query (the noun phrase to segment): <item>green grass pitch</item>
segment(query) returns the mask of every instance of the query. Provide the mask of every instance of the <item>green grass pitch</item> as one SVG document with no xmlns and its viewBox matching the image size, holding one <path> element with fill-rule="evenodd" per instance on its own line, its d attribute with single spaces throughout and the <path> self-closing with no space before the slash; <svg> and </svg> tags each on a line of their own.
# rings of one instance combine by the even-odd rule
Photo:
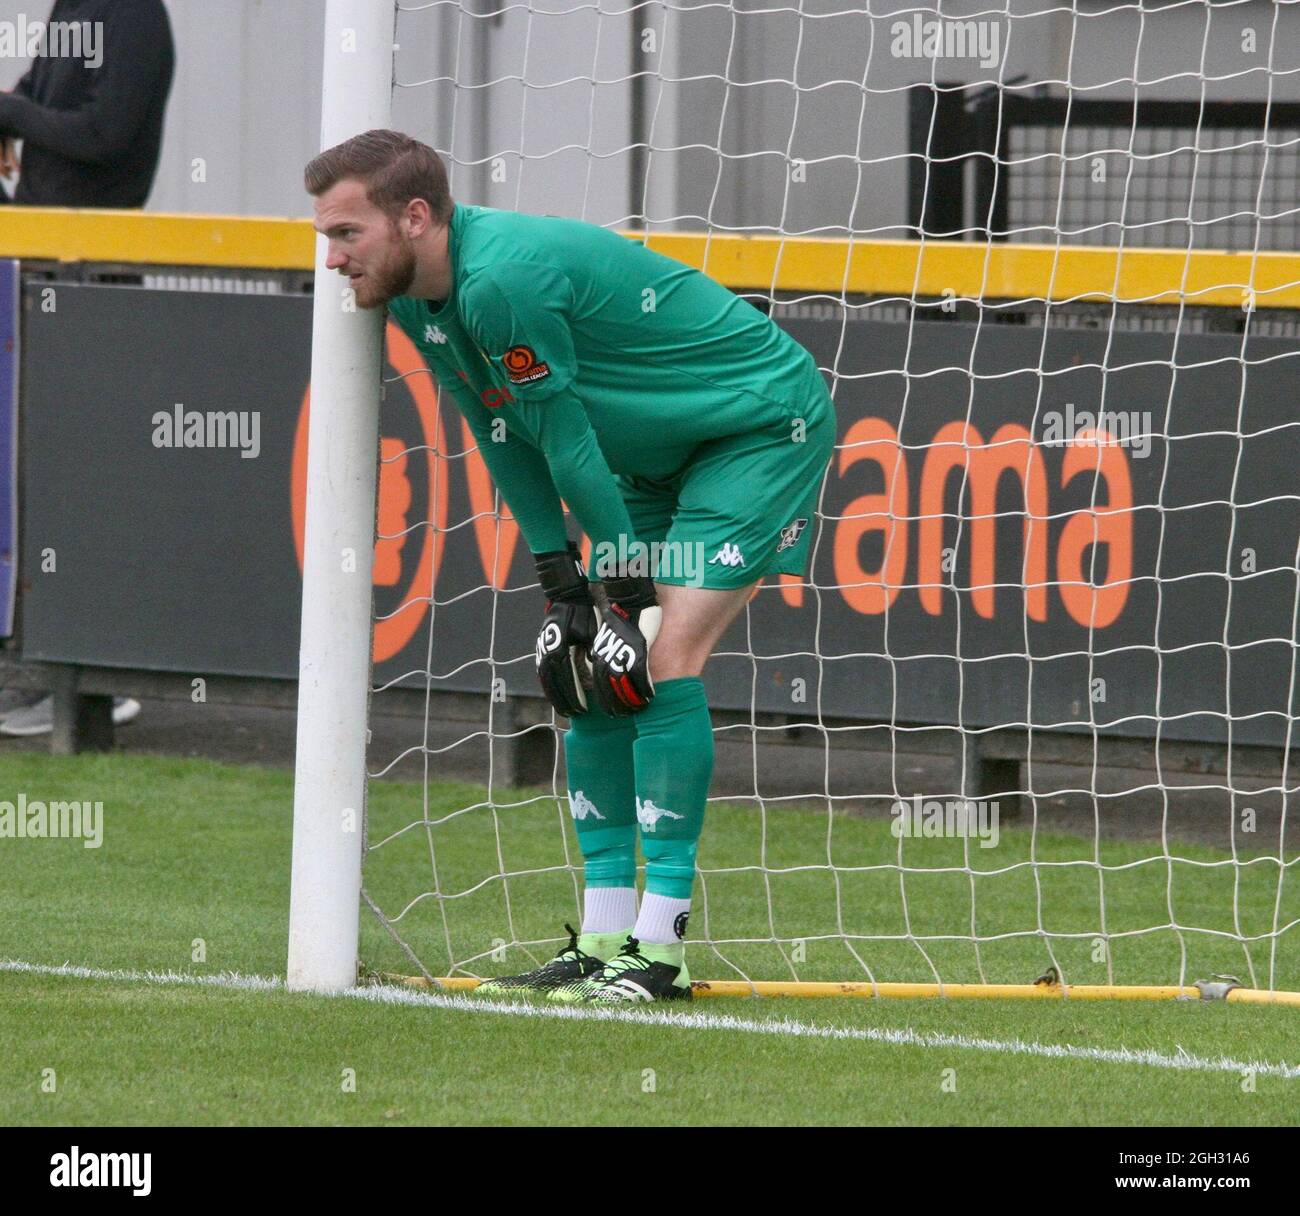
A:
<svg viewBox="0 0 1300 1216">
<path fill-rule="evenodd" d="M 678 1014 L 575 1021 L 529 1007 L 471 1008 L 471 1000 L 410 996 L 401 1004 L 176 980 L 284 975 L 293 781 L 283 770 L 131 756 L 58 759 L 27 754 L 0 758 L 0 799 L 93 799 L 104 802 L 104 841 L 0 839 L 0 1028 L 0 1095 L 10 1124 L 534 1124 L 1295 1124 L 1299 1108 L 1298 1010 L 1190 1002 L 700 1001 Z M 839 926 L 878 934 L 966 940 L 855 943 L 876 979 L 1028 982 L 1052 960 L 1042 939 L 1023 930 L 1081 934 L 1051 947 L 1073 983 L 1105 983 L 1107 951 L 1116 982 L 1169 983 L 1222 971 L 1300 989 L 1300 929 L 1244 947 L 1215 934 L 1131 931 L 1170 923 L 1256 937 L 1300 917 L 1295 881 L 1279 886 L 1276 860 L 1237 868 L 1209 865 L 1226 855 L 1187 844 L 1171 864 L 1148 842 L 1102 845 L 1100 860 L 1112 869 L 1055 864 L 1093 857 L 1093 842 L 1006 829 L 995 850 L 951 841 L 904 841 L 901 857 L 887 820 L 849 818 L 793 809 L 710 806 L 700 860 L 707 875 L 691 935 L 768 941 L 690 947 L 695 978 L 789 978 L 799 936 L 799 979 L 864 979 L 863 966 L 838 939 Z M 557 802 L 534 791 L 493 791 L 496 813 L 482 809 L 483 788 L 375 782 L 371 796 L 369 889 L 428 967 L 486 974 L 527 962 L 527 951 L 495 944 L 554 940 L 577 909 L 575 874 L 562 864 L 578 854 Z M 369 911 L 362 911 L 362 958 L 373 968 L 410 973 L 411 965 Z M 89 978 L 47 970 L 66 963 L 116 975 Z M 1098 951 L 1102 881 L 1109 943 Z M 442 899 L 419 897 L 433 889 L 432 838 Z M 145 980 L 145 972 L 174 973 L 172 983 Z"/>
</svg>

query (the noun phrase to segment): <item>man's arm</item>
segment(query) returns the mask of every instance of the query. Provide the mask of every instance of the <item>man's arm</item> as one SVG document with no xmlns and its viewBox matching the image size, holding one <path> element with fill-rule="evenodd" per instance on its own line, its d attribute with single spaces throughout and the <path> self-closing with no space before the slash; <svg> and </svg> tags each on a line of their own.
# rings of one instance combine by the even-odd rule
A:
<svg viewBox="0 0 1300 1216">
<path fill-rule="evenodd" d="M 571 389 L 566 388 L 545 402 L 525 406 L 521 411 L 544 459 L 554 486 L 595 546 L 610 546 L 605 552 L 617 552 L 620 533 L 630 542 L 634 536 L 627 508 L 601 450 L 582 403 Z M 613 573 L 597 569 L 598 574 Z"/>
<path fill-rule="evenodd" d="M 536 645 L 536 665 L 541 686 L 551 704 L 567 717 L 588 712 L 585 686 L 590 686 L 588 653 L 596 634 L 594 603 L 576 545 L 567 538 L 562 506 L 542 452 L 497 424 L 505 420 L 485 407 L 459 382 L 452 391 L 476 439 L 484 461 L 534 555 L 540 585 L 548 603 Z"/>
<path fill-rule="evenodd" d="M 155 5 L 122 3 L 109 8 L 103 23 L 103 63 L 90 71 L 93 82 L 90 98 L 75 110 L 58 110 L 37 104 L 27 94 L 25 76 L 13 93 L 0 95 L 0 134 L 19 138 L 80 163 L 107 163 L 122 156 L 135 140 L 161 82 L 159 78 L 164 56 L 169 53 L 170 34 L 164 10 Z"/>
<path fill-rule="evenodd" d="M 14 136 L 0 134 L 0 177 L 9 178 L 20 170 L 20 161 L 15 148 Z M 13 95 L 27 98 L 31 97 L 33 69 L 29 69 L 20 79 L 11 91 Z M 4 191 L 0 189 L 0 203 L 7 203 L 12 201 Z"/>
<path fill-rule="evenodd" d="M 451 392 L 476 439 L 478 448 L 494 483 L 508 506 L 531 552 L 538 553 L 566 550 L 567 534 L 561 501 L 542 453 L 525 440 L 510 433 L 508 428 L 494 428 L 492 424 L 499 419 L 458 382 L 442 386 Z"/>
<path fill-rule="evenodd" d="M 484 349 L 498 373 L 507 382 L 528 435 L 544 455 L 553 484 L 594 544 L 613 546 L 606 552 L 617 552 L 620 533 L 630 541 L 634 535 L 629 514 L 582 403 L 570 385 L 576 371 L 573 345 L 566 314 L 572 302 L 572 288 L 565 276 L 554 268 L 518 261 L 496 266 L 475 276 L 465 287 L 466 299 L 463 311 L 472 336 Z"/>
<path fill-rule="evenodd" d="M 568 319 L 573 303 L 572 283 L 555 268 L 533 263 L 500 263 L 472 277 L 463 287 L 462 312 L 472 337 L 484 348 L 494 368 L 508 381 L 522 425 L 545 454 L 554 484 L 595 545 L 595 571 L 603 581 L 608 605 L 590 647 L 592 691 L 597 704 L 608 715 L 627 715 L 643 709 L 655 695 L 648 656 L 663 617 L 650 574 L 602 568 L 601 552 L 620 552 L 619 537 L 633 540 L 632 522 L 583 405 L 572 387 L 577 365 Z"/>
</svg>

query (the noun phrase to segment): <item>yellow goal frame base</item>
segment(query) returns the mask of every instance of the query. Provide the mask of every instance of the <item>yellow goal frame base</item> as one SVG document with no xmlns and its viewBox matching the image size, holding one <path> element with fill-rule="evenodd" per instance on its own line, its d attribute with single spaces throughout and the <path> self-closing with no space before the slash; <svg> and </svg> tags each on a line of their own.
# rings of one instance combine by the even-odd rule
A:
<svg viewBox="0 0 1300 1216">
<path fill-rule="evenodd" d="M 1225 1000 L 1230 1003 L 1284 1005 L 1300 1008 L 1300 992 L 1248 989 L 1218 978 L 1191 986 L 1064 985 L 1054 980 L 1023 984 L 971 984 L 763 981 L 692 981 L 692 998 L 742 997 L 783 998 L 843 997 L 889 999 L 935 999 L 1128 1000 Z M 424 977 L 380 973 L 379 980 L 421 989 L 470 994 L 482 981 L 471 977 L 441 977 L 432 981 Z"/>
</svg>

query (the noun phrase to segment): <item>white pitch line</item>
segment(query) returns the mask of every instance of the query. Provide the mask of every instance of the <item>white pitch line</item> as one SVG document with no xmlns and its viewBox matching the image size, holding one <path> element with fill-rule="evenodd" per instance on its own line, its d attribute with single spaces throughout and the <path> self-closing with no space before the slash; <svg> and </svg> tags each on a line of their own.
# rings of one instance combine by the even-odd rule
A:
<svg viewBox="0 0 1300 1216">
<path fill-rule="evenodd" d="M 0 971 L 49 976 L 61 976 L 84 979 L 150 983 L 164 985 L 214 986 L 257 991 L 284 989 L 284 981 L 279 977 L 248 976 L 235 972 L 224 972 L 207 975 L 170 971 L 155 971 L 113 970 L 93 968 L 67 963 L 60 965 L 35 964 L 15 959 L 0 959 Z"/>
<path fill-rule="evenodd" d="M 902 1028 L 827 1026 L 785 1018 L 767 1020 L 739 1018 L 729 1014 L 536 1004 L 424 992 L 398 987 L 360 987 L 329 995 L 378 1003 L 565 1021 L 600 1021 L 691 1030 L 720 1031 L 818 1039 L 860 1041 L 892 1045 L 979 1051 L 1051 1059 L 1064 1059 L 1154 1067 L 1178 1071 L 1215 1072 L 1300 1079 L 1300 1066 L 1271 1062 L 1238 1060 L 1225 1056 L 1211 1058 L 1192 1055 L 1179 1046 L 1177 1055 L 1124 1048 L 1098 1048 L 1011 1039 L 995 1039 Z M 67 964 L 55 966 L 0 959 L 0 972 L 165 985 L 217 987 L 256 991 L 286 990 L 283 978 L 242 975 L 234 972 L 206 975 L 169 971 L 104 970 Z"/>
</svg>

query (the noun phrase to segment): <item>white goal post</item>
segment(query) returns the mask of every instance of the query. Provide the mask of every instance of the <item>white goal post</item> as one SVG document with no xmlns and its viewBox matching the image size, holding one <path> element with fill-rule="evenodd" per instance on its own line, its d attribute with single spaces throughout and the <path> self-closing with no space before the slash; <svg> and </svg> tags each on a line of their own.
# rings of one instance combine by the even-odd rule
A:
<svg viewBox="0 0 1300 1216">
<path fill-rule="evenodd" d="M 372 589 L 370 571 L 374 537 L 382 357 L 381 315 L 345 306 L 345 287 L 337 272 L 325 268 L 329 242 L 318 235 L 316 251 L 307 486 L 290 919 L 287 980 L 290 989 L 341 990 L 356 982 L 371 655 Z M 321 136 L 322 151 L 365 130 L 390 126 L 394 8 L 377 0 L 328 0 L 325 18 Z"/>
</svg>

